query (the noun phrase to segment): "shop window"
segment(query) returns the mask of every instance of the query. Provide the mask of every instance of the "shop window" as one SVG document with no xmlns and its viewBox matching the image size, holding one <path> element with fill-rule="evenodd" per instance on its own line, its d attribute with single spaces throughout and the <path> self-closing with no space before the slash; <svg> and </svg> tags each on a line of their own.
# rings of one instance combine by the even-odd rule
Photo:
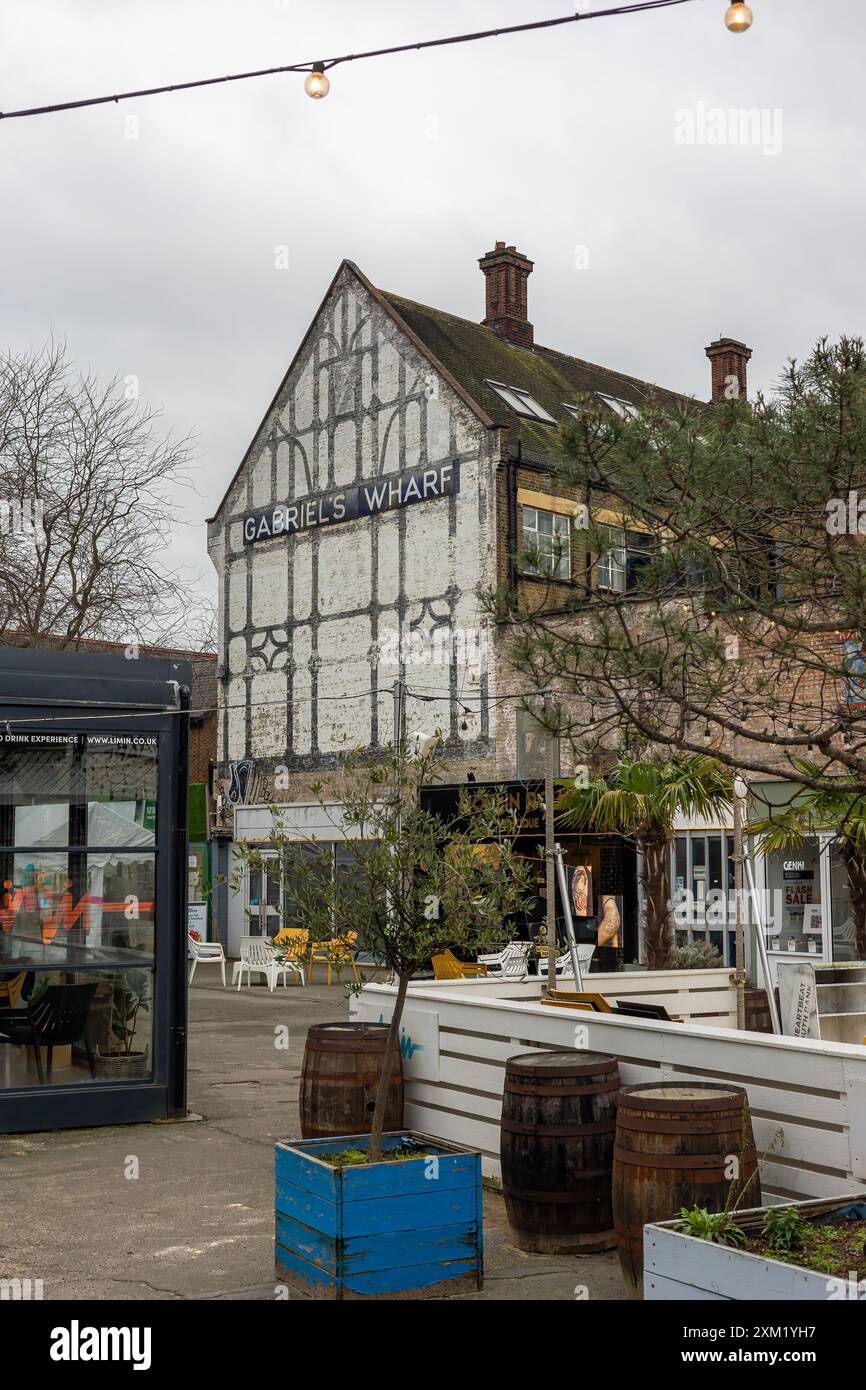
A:
<svg viewBox="0 0 866 1390">
<path fill-rule="evenodd" d="M 832 922 L 832 960 L 840 962 L 857 960 L 854 917 L 852 912 L 846 866 L 834 844 L 830 846 L 830 856 L 831 916 Z"/>
<path fill-rule="evenodd" d="M 568 516 L 531 507 L 525 505 L 522 509 L 523 542 L 522 571 L 526 574 L 566 581 L 571 579 L 570 520 Z"/>
<path fill-rule="evenodd" d="M 157 746 L 155 737 L 120 734 L 22 734 L 0 748 L 0 1042 L 3 1053 L 1 1086 L 5 1089 L 37 1085 L 41 1066 L 46 1085 L 50 1059 L 52 1084 L 149 1078 L 152 1074 L 152 1007 L 155 959 Z"/>
<path fill-rule="evenodd" d="M 251 868 L 248 877 L 248 918 L 250 935 L 273 938 L 283 927 L 302 928 L 308 924 L 304 901 L 311 891 L 316 892 L 316 883 L 331 884 L 354 875 L 359 860 L 366 851 L 362 841 L 297 841 L 287 847 L 284 870 L 280 871 L 277 852 L 263 847 L 259 851 L 263 862 L 261 868 Z M 297 870 L 298 860 L 305 861 L 313 873 L 312 881 Z"/>
<path fill-rule="evenodd" d="M 528 711 L 517 710 L 517 776 L 519 780 L 544 779 L 546 767 L 546 746 L 549 733 Z M 560 747 L 558 738 L 554 735 L 554 775 L 558 777 L 560 773 Z"/>
<path fill-rule="evenodd" d="M 767 910 L 764 915 L 768 949 L 779 952 L 823 956 L 823 908 L 821 898 L 821 879 L 820 848 L 816 839 L 806 839 L 797 850 L 772 851 L 765 855 L 765 868 L 767 892 Z"/>
<path fill-rule="evenodd" d="M 671 873 L 675 907 L 674 918 L 675 939 L 678 946 L 705 941 L 716 947 L 725 965 L 733 966 L 736 961 L 736 936 L 734 891 L 733 836 L 719 831 L 694 830 L 676 834 L 671 849 Z"/>
</svg>

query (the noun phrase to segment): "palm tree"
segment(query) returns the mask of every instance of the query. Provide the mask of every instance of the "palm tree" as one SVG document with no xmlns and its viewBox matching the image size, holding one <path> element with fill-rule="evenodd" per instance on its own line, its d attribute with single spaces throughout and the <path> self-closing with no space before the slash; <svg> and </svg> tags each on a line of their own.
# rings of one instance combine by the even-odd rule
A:
<svg viewBox="0 0 866 1390">
<path fill-rule="evenodd" d="M 758 837 L 759 847 L 764 853 L 796 848 L 819 831 L 835 831 L 834 842 L 845 865 L 851 910 L 855 931 L 854 945 L 858 960 L 866 960 L 866 797 L 858 795 L 855 784 L 845 777 L 839 777 L 838 786 L 803 790 L 796 801 L 751 822 L 747 828 L 748 833 Z M 820 777 L 825 775 L 817 765 L 806 760 L 797 760 L 797 769 L 812 777 Z"/>
<path fill-rule="evenodd" d="M 645 904 L 645 941 L 649 969 L 669 968 L 672 948 L 669 846 L 677 813 L 692 812 L 709 817 L 726 809 L 732 798 L 732 773 L 708 755 L 676 755 L 664 761 L 621 760 L 605 775 L 590 779 L 586 785 L 569 787 L 556 804 L 565 825 L 586 831 L 617 834 L 636 843 L 643 856 L 642 884 Z"/>
</svg>

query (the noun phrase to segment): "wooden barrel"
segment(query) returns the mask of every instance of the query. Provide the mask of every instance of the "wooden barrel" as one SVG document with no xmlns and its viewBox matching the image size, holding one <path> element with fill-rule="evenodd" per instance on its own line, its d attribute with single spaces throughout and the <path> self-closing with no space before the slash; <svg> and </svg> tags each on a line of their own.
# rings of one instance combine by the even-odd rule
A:
<svg viewBox="0 0 866 1390">
<path fill-rule="evenodd" d="M 773 1033 L 770 1011 L 766 990 L 761 989 L 746 989 L 744 995 L 745 1029 L 751 1031 L 766 1033 Z"/>
<path fill-rule="evenodd" d="M 616 1058 L 602 1053 L 563 1050 L 521 1054 L 506 1061 L 500 1145 L 503 1190 L 508 1218 L 516 1244 L 523 1250 L 544 1253 L 586 1253 L 615 1247 L 611 1200 L 611 1176 L 619 1075 Z"/>
<path fill-rule="evenodd" d="M 618 1250 L 629 1297 L 642 1297 L 644 1224 L 676 1218 L 682 1208 L 702 1207 L 714 1213 L 739 1204 L 745 1207 L 761 1206 L 761 1193 L 754 1140 L 745 1089 L 724 1083 L 706 1082 L 677 1085 L 662 1082 L 626 1087 L 620 1091 L 613 1170 L 613 1208 Z"/>
<path fill-rule="evenodd" d="M 389 1024 L 336 1022 L 312 1026 L 307 1033 L 300 1090 L 300 1119 L 302 1136 L 307 1139 L 369 1132 L 385 1050 Z M 401 1053 L 397 1049 L 390 1080 L 384 1130 L 403 1129 L 403 1082 Z"/>
</svg>

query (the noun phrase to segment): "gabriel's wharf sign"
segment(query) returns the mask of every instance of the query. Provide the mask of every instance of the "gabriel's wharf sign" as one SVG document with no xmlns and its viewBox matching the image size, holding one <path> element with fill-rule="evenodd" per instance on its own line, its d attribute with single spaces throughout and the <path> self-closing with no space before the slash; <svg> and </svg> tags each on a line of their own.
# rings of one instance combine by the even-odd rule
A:
<svg viewBox="0 0 866 1390">
<path fill-rule="evenodd" d="M 455 460 L 433 466 L 410 470 L 398 475 L 386 476 L 348 488 L 291 502 L 280 503 L 245 516 L 243 526 L 244 542 L 249 544 L 282 536 L 290 536 L 299 531 L 353 520 L 413 504 L 460 493 L 460 460 Z"/>
</svg>

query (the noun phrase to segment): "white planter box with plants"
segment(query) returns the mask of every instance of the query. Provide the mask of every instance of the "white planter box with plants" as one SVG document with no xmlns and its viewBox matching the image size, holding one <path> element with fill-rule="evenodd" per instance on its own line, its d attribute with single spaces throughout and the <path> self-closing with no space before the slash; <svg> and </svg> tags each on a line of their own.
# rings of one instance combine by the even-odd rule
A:
<svg viewBox="0 0 866 1390">
<path fill-rule="evenodd" d="M 786 1207 L 754 1208 L 735 1213 L 684 1212 L 676 1220 L 647 1225 L 644 1232 L 644 1300 L 827 1301 L 858 1299 L 866 1301 L 866 1193 L 834 1198 L 800 1203 Z"/>
</svg>

